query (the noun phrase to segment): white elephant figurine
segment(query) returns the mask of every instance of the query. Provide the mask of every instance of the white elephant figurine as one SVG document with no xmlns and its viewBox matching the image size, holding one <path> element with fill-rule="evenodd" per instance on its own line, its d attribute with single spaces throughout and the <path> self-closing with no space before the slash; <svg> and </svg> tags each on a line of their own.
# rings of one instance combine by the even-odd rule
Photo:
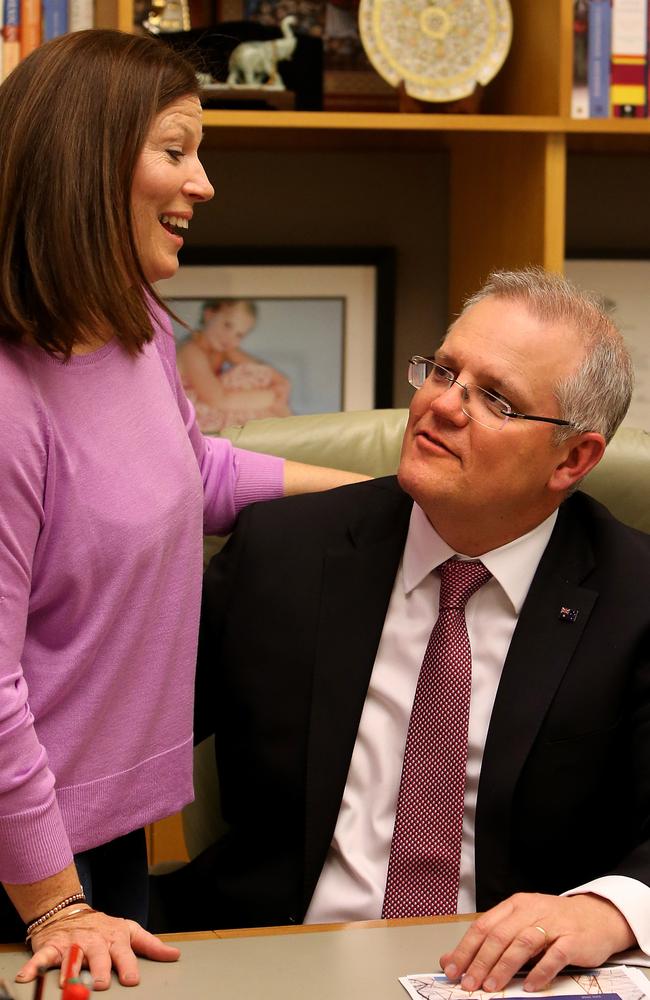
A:
<svg viewBox="0 0 650 1000">
<path fill-rule="evenodd" d="M 232 86 L 259 87 L 264 86 L 276 89 L 284 89 L 284 85 L 277 69 L 277 63 L 291 59 L 296 47 L 297 39 L 292 29 L 297 20 L 295 16 L 290 15 L 283 18 L 281 22 L 282 38 L 260 41 L 248 41 L 240 43 L 230 55 L 227 85 Z"/>
</svg>

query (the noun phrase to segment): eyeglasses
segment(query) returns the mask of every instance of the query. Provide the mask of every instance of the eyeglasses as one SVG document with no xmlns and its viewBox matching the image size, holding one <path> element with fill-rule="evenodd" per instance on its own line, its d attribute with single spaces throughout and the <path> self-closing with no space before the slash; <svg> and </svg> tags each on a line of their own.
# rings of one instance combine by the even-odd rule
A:
<svg viewBox="0 0 650 1000">
<path fill-rule="evenodd" d="M 563 426 L 574 426 L 571 422 L 556 418 L 526 414 L 517 412 L 503 399 L 478 385 L 459 383 L 453 372 L 429 359 L 421 356 L 414 356 L 409 360 L 408 381 L 416 389 L 422 388 L 427 380 L 433 392 L 440 394 L 456 383 L 462 391 L 462 412 L 469 418 L 489 429 L 501 430 L 510 418 L 514 418 L 537 421 Z"/>
</svg>

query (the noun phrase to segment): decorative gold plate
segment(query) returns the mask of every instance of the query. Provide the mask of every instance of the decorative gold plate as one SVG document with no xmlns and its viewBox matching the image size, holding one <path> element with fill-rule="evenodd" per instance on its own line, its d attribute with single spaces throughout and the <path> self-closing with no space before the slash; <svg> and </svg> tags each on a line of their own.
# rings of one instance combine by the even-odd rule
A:
<svg viewBox="0 0 650 1000">
<path fill-rule="evenodd" d="M 512 15 L 509 0 L 361 0 L 359 11 L 359 30 L 364 49 L 377 72 L 395 88 L 403 81 L 407 94 L 424 101 L 445 102 L 465 97 L 473 92 L 477 84 L 485 85 L 496 75 L 506 58 L 512 39 Z"/>
</svg>

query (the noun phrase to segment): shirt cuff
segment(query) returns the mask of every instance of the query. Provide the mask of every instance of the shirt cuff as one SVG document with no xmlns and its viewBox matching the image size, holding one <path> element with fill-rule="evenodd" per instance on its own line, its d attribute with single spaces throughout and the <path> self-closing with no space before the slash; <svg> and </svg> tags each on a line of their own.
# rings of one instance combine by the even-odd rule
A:
<svg viewBox="0 0 650 1000">
<path fill-rule="evenodd" d="M 565 896 L 592 893 L 608 900 L 615 905 L 628 922 L 637 940 L 638 948 L 619 953 L 610 958 L 610 962 L 650 967 L 650 887 L 636 879 L 627 876 L 612 875 L 601 877 L 561 894 Z"/>
</svg>

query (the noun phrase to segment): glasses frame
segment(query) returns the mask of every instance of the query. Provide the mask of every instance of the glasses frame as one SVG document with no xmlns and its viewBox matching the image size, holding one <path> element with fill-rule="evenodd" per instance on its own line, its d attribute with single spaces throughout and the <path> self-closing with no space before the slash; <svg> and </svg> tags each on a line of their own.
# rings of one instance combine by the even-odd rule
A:
<svg viewBox="0 0 650 1000">
<path fill-rule="evenodd" d="M 507 403 L 483 388 L 473 383 L 463 384 L 456 378 L 452 372 L 429 357 L 419 356 L 412 356 L 409 361 L 409 371 L 408 380 L 410 385 L 417 390 L 422 388 L 434 370 L 440 372 L 442 377 L 447 380 L 449 389 L 454 384 L 458 385 L 463 393 L 462 398 L 465 403 L 469 400 L 470 391 L 473 387 L 492 399 L 503 408 L 503 419 L 498 427 L 493 427 L 479 420 L 468 413 L 464 406 L 461 406 L 462 412 L 470 419 L 491 430 L 501 430 L 510 418 L 542 422 L 559 426 L 576 427 L 573 423 L 563 419 L 523 413 L 516 411 Z M 424 364 L 429 369 L 421 385 L 416 385 L 411 376 L 411 365 Z"/>
</svg>

